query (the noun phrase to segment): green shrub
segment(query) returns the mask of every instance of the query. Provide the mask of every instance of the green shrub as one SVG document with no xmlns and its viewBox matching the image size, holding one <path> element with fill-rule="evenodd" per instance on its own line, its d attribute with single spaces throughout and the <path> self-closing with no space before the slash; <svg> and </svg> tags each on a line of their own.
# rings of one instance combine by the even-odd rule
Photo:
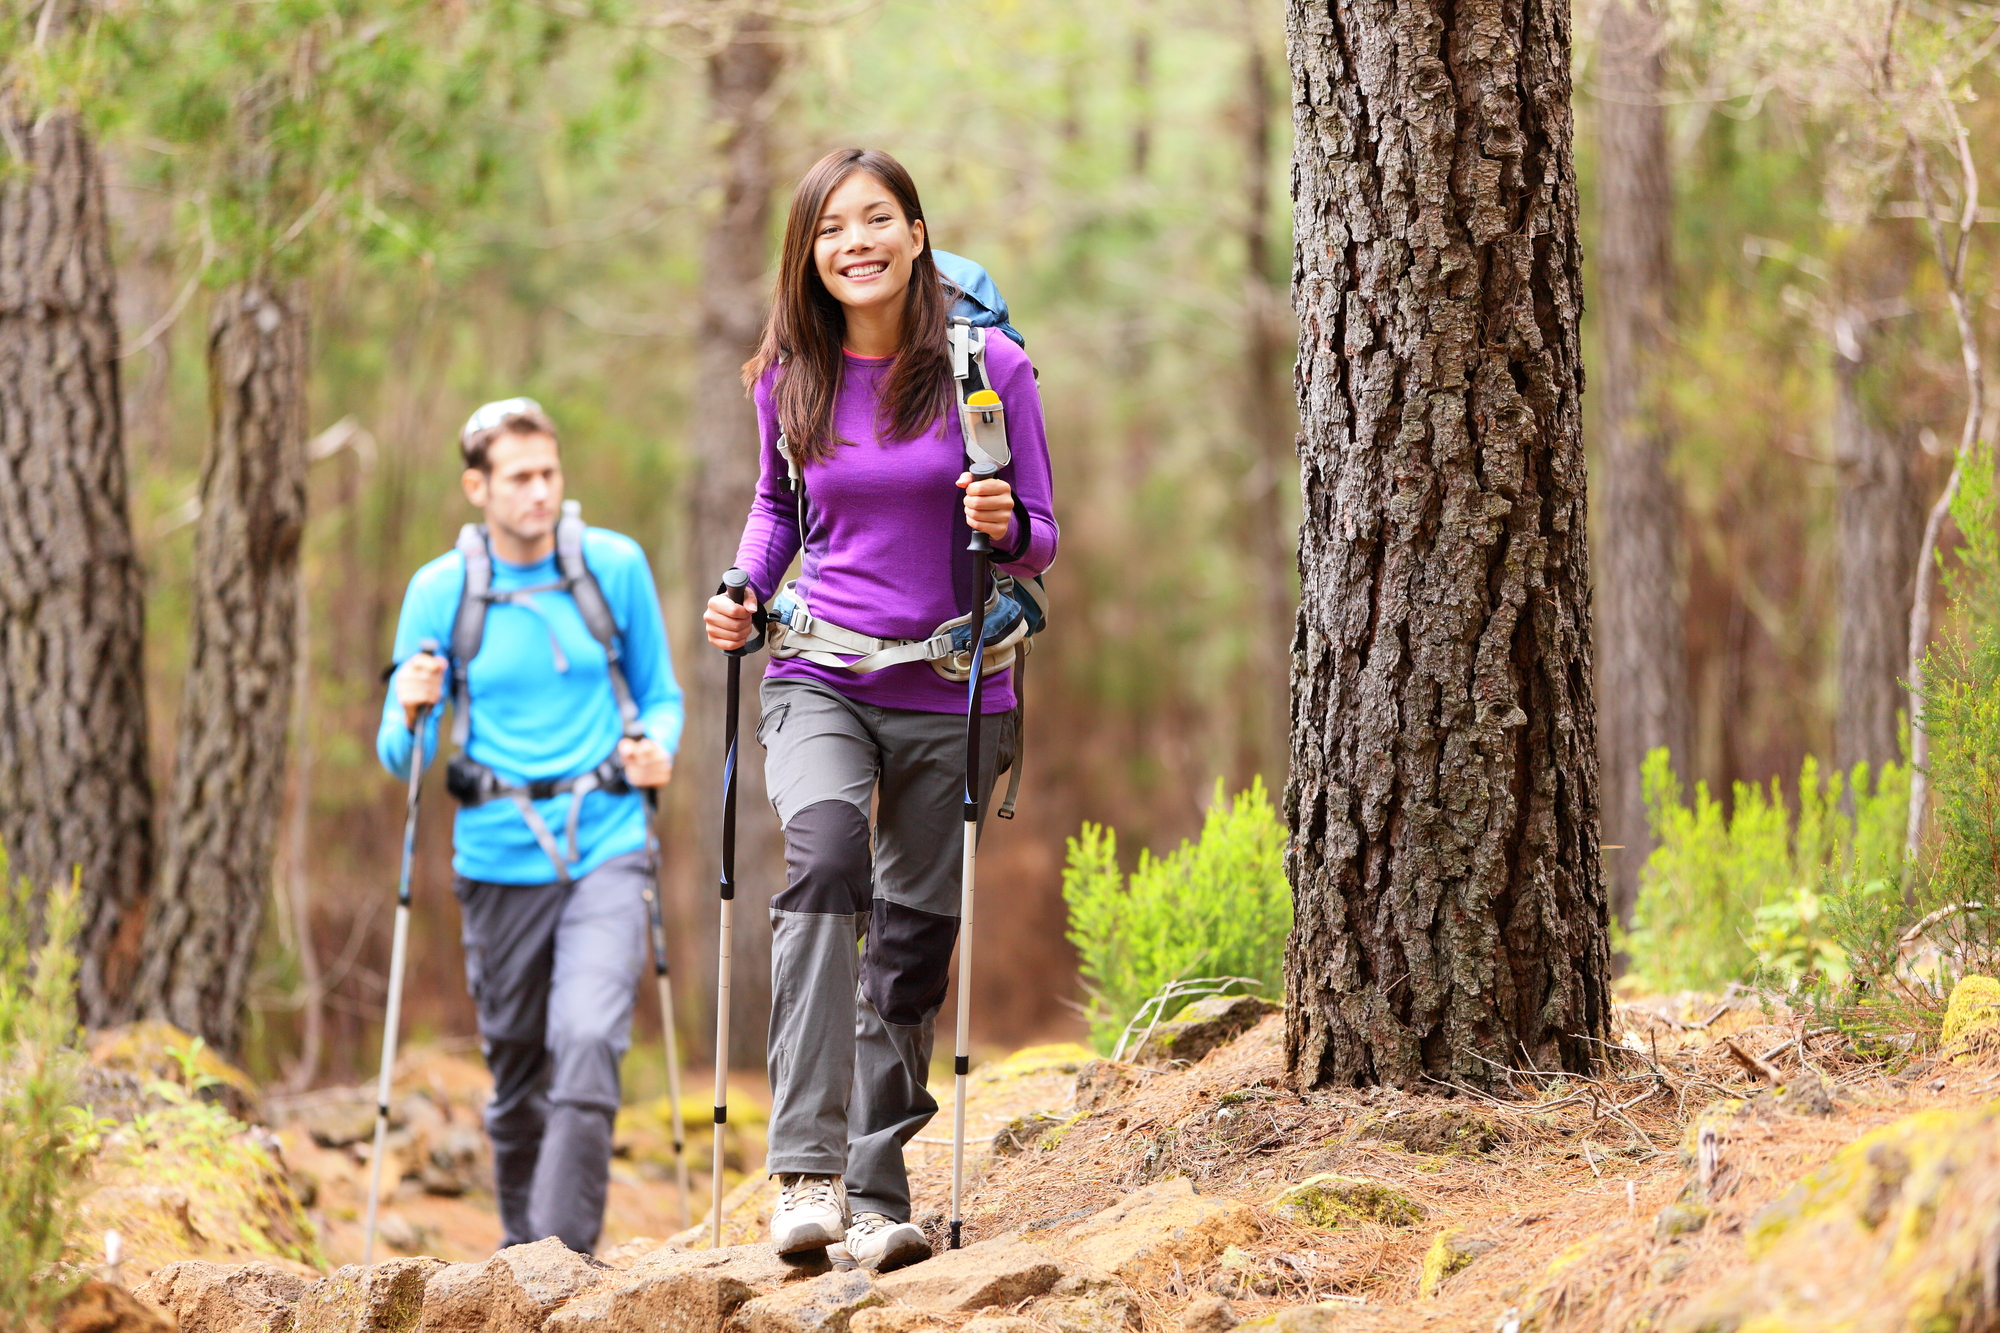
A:
<svg viewBox="0 0 2000 1333">
<path fill-rule="evenodd" d="M 1631 957 L 1633 977 L 1651 990 L 1717 989 L 1733 982 L 1762 978 L 1788 987 L 1803 981 L 1845 984 L 1852 966 L 1850 950 L 1901 917 L 1902 844 L 1909 775 L 1903 766 L 1885 763 L 1872 777 L 1868 764 L 1821 779 L 1816 760 L 1806 758 L 1797 785 L 1797 811 L 1788 810 L 1780 784 L 1736 784 L 1729 813 L 1698 782 L 1692 805 L 1686 805 L 1668 753 L 1662 748 L 1648 755 L 1641 778 L 1656 847 L 1644 867 L 1633 927 L 1618 933 L 1618 946 Z M 1853 815 L 1843 812 L 1851 794 Z"/>
<path fill-rule="evenodd" d="M 1946 959 L 1949 972 L 1991 972 L 2000 962 L 2000 531 L 1995 528 L 1996 498 L 1992 451 L 1982 445 L 1968 456 L 1952 511 L 1962 537 L 1958 565 L 1945 573 L 1959 625 L 1935 644 L 1926 656 L 1924 718 L 1930 737 L 1931 809 L 1923 874 L 1913 894 L 1935 956 Z"/>
<path fill-rule="evenodd" d="M 81 1054 L 74 996 L 75 961 L 73 947 L 78 924 L 78 895 L 74 885 L 48 894 L 39 919 L 30 886 L 15 879 L 0 848 L 0 895 L 7 911 L 0 927 L 0 1309 L 18 1314 L 27 1326 L 36 1326 L 75 1282 L 61 1263 L 87 1166 L 88 1120 L 75 1104 Z"/>
<path fill-rule="evenodd" d="M 1069 912 L 1068 937 L 1076 947 L 1089 1004 L 1092 1041 L 1108 1055 L 1126 1025 L 1150 997 L 1170 982 L 1204 976 L 1237 976 L 1253 979 L 1267 996 L 1282 994 L 1285 944 L 1292 924 L 1292 902 L 1284 867 L 1287 832 L 1259 780 L 1229 801 L 1219 779 L 1199 839 L 1161 858 L 1143 850 L 1129 878 L 1119 871 L 1115 830 L 1087 823 L 1069 843 L 1062 887 Z"/>
</svg>

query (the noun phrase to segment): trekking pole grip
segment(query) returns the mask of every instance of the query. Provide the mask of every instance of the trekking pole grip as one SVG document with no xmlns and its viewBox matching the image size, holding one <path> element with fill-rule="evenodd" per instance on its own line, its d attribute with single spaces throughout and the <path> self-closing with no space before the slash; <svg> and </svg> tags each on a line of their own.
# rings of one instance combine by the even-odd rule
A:
<svg viewBox="0 0 2000 1333">
<path fill-rule="evenodd" d="M 975 527 L 972 531 L 967 550 L 979 555 L 988 556 L 992 554 L 991 538 L 985 532 Z M 986 480 L 997 474 L 998 466 L 990 461 L 981 461 L 971 465 L 970 472 L 973 482 Z"/>
<path fill-rule="evenodd" d="M 731 566 L 724 574 L 718 591 L 725 594 L 737 605 L 745 604 L 749 590 L 749 576 L 739 568 Z M 761 608 L 753 614 L 753 636 L 742 645 L 734 649 L 725 650 L 730 657 L 739 659 L 760 649 L 765 641 L 763 612 Z"/>
</svg>

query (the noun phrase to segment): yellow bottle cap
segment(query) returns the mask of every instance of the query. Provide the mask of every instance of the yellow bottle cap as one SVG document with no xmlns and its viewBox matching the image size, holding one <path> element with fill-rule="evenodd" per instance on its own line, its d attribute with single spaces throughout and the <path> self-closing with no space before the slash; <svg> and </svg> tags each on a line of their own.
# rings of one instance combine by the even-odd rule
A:
<svg viewBox="0 0 2000 1333">
<path fill-rule="evenodd" d="M 1002 404 L 999 395 L 991 389 L 985 389 L 969 394 L 965 402 L 968 407 L 981 409 L 998 407 Z"/>
</svg>

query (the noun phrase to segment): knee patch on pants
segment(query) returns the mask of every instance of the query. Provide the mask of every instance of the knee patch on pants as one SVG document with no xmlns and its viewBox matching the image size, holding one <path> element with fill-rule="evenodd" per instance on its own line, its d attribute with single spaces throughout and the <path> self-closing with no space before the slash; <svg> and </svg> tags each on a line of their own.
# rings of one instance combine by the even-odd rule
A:
<svg viewBox="0 0 2000 1333">
<path fill-rule="evenodd" d="M 853 803 L 839 798 L 817 802 L 798 811 L 785 825 L 787 887 L 772 898 L 773 909 L 794 913 L 848 915 L 869 911 L 873 874 L 871 834 L 866 816 Z"/>
<path fill-rule="evenodd" d="M 949 960 L 958 929 L 958 917 L 925 912 L 883 899 L 875 899 L 865 947 L 861 980 L 862 991 L 886 1023 L 906 1027 L 919 1025 L 942 1004 L 947 987 Z"/>
</svg>

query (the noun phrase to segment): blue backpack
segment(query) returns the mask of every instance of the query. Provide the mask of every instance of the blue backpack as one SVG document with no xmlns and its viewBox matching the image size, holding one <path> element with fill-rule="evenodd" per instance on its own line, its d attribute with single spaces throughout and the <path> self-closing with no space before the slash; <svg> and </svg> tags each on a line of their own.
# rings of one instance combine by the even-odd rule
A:
<svg viewBox="0 0 2000 1333">
<path fill-rule="evenodd" d="M 932 256 L 940 276 L 960 293 L 951 312 L 952 319 L 962 319 L 973 327 L 997 329 L 1025 350 L 1025 338 L 1009 321 L 1009 307 L 988 273 L 975 262 L 957 255 L 933 249 Z"/>
</svg>

